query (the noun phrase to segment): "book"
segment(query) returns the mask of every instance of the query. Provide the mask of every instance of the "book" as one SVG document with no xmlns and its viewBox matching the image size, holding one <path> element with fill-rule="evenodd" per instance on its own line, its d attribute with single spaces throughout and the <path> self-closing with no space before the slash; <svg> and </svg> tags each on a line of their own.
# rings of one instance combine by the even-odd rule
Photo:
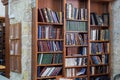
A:
<svg viewBox="0 0 120 80">
<path fill-rule="evenodd" d="M 38 10 L 38 21 L 41 22 L 45 22 L 45 20 L 41 9 L 39 7 Z"/>
<path fill-rule="evenodd" d="M 43 54 L 43 58 L 41 54 L 41 57 L 42 59 L 41 64 L 51 64 L 52 62 L 52 58 L 53 54 L 51 53 L 49 54 Z"/>
<path fill-rule="evenodd" d="M 99 61 L 97 56 L 92 56 L 92 60 L 94 64 L 99 64 Z"/>
<path fill-rule="evenodd" d="M 85 9 L 84 8 L 80 8 L 80 15 L 81 13 L 80 18 L 81 20 L 85 20 L 85 16 L 84 18 L 85 14 L 85 10 L 84 12 Z"/>
<path fill-rule="evenodd" d="M 39 24 L 38 29 L 38 39 L 41 39 L 42 37 L 42 28 Z"/>
<path fill-rule="evenodd" d="M 66 3 L 66 18 L 68 19 L 72 19 L 73 15 L 72 13 L 73 11 L 73 7 L 72 3 Z"/>
<path fill-rule="evenodd" d="M 40 73 L 41 69 L 40 67 L 37 67 L 37 76 L 40 77 Z"/>
<path fill-rule="evenodd" d="M 109 13 L 103 13 L 102 16 L 103 22 L 105 26 L 109 26 Z"/>
<path fill-rule="evenodd" d="M 48 18 L 51 23 L 53 23 L 53 20 L 51 10 L 50 8 L 46 8 Z"/>
<path fill-rule="evenodd" d="M 98 25 L 97 14 L 95 12 L 91 12 L 90 15 L 91 25 Z"/>
<path fill-rule="evenodd" d="M 81 68 L 83 69 L 80 69 L 79 73 L 78 71 L 76 75 L 78 76 L 81 75 L 85 74 L 86 70 L 86 68 Z"/>
</svg>

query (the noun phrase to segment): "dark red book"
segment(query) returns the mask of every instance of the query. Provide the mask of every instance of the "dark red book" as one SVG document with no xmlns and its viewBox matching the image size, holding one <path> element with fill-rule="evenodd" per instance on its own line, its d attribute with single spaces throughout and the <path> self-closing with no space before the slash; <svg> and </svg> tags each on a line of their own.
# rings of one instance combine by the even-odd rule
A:
<svg viewBox="0 0 120 80">
<path fill-rule="evenodd" d="M 42 12 L 40 8 L 38 10 L 38 22 L 45 22 L 45 20 Z"/>
</svg>

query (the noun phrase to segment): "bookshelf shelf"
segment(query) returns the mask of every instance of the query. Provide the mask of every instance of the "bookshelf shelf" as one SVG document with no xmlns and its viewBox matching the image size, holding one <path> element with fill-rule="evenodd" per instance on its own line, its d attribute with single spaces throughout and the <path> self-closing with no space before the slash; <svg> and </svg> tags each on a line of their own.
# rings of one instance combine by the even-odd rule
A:
<svg viewBox="0 0 120 80">
<path fill-rule="evenodd" d="M 68 77 L 65 78 L 85 78 L 89 76 L 86 75 L 82 75 L 78 76 Z"/>
<path fill-rule="evenodd" d="M 17 54 L 13 55 L 9 55 L 11 56 L 15 56 L 20 57 L 22 55 L 17 55 L 19 54 L 15 55 Z"/>
<path fill-rule="evenodd" d="M 87 57 L 89 56 L 82 55 L 80 56 L 66 56 L 66 58 L 72 58 L 83 57 Z"/>
<path fill-rule="evenodd" d="M 96 65 L 93 64 L 89 66 L 108 66 L 110 64 L 100 64 Z"/>
<path fill-rule="evenodd" d="M 53 79 L 51 78 L 56 78 L 56 76 L 46 76 L 44 77 L 38 77 L 38 79 L 48 79 L 46 78 L 50 79 L 49 78 Z M 59 74 L 59 76 L 60 76 L 60 75 Z"/>
<path fill-rule="evenodd" d="M 65 45 L 65 47 L 88 47 L 88 45 Z"/>
<path fill-rule="evenodd" d="M 54 25 L 59 26 L 63 26 L 63 23 L 54 23 L 42 22 L 38 22 L 38 25 Z"/>
<path fill-rule="evenodd" d="M 90 40 L 91 43 L 102 43 L 111 42 L 109 40 Z"/>
<path fill-rule="evenodd" d="M 40 41 L 63 41 L 63 39 L 37 39 Z"/>
<path fill-rule="evenodd" d="M 19 40 L 19 38 L 11 38 L 11 40 Z"/>
<path fill-rule="evenodd" d="M 105 55 L 109 55 L 109 53 L 102 53 L 100 54 L 90 54 L 90 56 L 96 56 Z"/>
<path fill-rule="evenodd" d="M 95 2 L 101 2 L 101 3 L 114 1 L 115 0 L 92 0 Z"/>
<path fill-rule="evenodd" d="M 90 27 L 94 27 L 101 28 L 109 28 L 109 26 L 104 25 L 100 26 L 96 25 L 90 25 Z"/>
<path fill-rule="evenodd" d="M 102 73 L 98 74 L 90 75 L 91 77 L 94 76 L 100 76 L 109 75 L 109 73 Z"/>
<path fill-rule="evenodd" d="M 72 33 L 72 32 L 76 33 L 87 34 L 89 32 L 85 31 L 65 31 L 68 33 Z"/>
<path fill-rule="evenodd" d="M 49 52 L 37 52 L 40 53 L 46 54 L 51 53 L 51 54 L 54 53 L 58 54 L 59 53 L 63 53 L 63 51 L 54 51 L 56 52 L 51 51 Z"/>
<path fill-rule="evenodd" d="M 41 64 L 37 66 L 62 66 L 64 64 L 60 63 L 58 64 Z"/>
<path fill-rule="evenodd" d="M 89 20 L 84 20 L 72 19 L 65 19 L 68 21 L 72 21 L 83 22 L 87 22 Z"/>
<path fill-rule="evenodd" d="M 87 65 L 81 65 L 77 66 L 67 66 L 64 68 L 80 68 L 87 67 Z"/>
</svg>

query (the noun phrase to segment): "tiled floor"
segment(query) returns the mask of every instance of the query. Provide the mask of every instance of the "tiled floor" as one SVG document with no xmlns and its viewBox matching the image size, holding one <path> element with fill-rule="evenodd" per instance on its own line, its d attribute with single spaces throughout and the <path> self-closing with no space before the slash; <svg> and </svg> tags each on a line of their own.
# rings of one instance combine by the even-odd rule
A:
<svg viewBox="0 0 120 80">
<path fill-rule="evenodd" d="M 5 77 L 1 75 L 0 76 L 0 80 L 10 80 Z"/>
</svg>

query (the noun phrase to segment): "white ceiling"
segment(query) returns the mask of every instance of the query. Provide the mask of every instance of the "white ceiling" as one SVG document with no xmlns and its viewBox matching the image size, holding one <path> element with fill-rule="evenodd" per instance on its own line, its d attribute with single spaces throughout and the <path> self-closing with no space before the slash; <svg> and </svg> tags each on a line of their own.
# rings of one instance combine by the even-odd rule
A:
<svg viewBox="0 0 120 80">
<path fill-rule="evenodd" d="M 5 14 L 5 8 L 2 3 L 1 0 L 0 1 L 0 16 L 3 16 L 4 18 Z"/>
</svg>

